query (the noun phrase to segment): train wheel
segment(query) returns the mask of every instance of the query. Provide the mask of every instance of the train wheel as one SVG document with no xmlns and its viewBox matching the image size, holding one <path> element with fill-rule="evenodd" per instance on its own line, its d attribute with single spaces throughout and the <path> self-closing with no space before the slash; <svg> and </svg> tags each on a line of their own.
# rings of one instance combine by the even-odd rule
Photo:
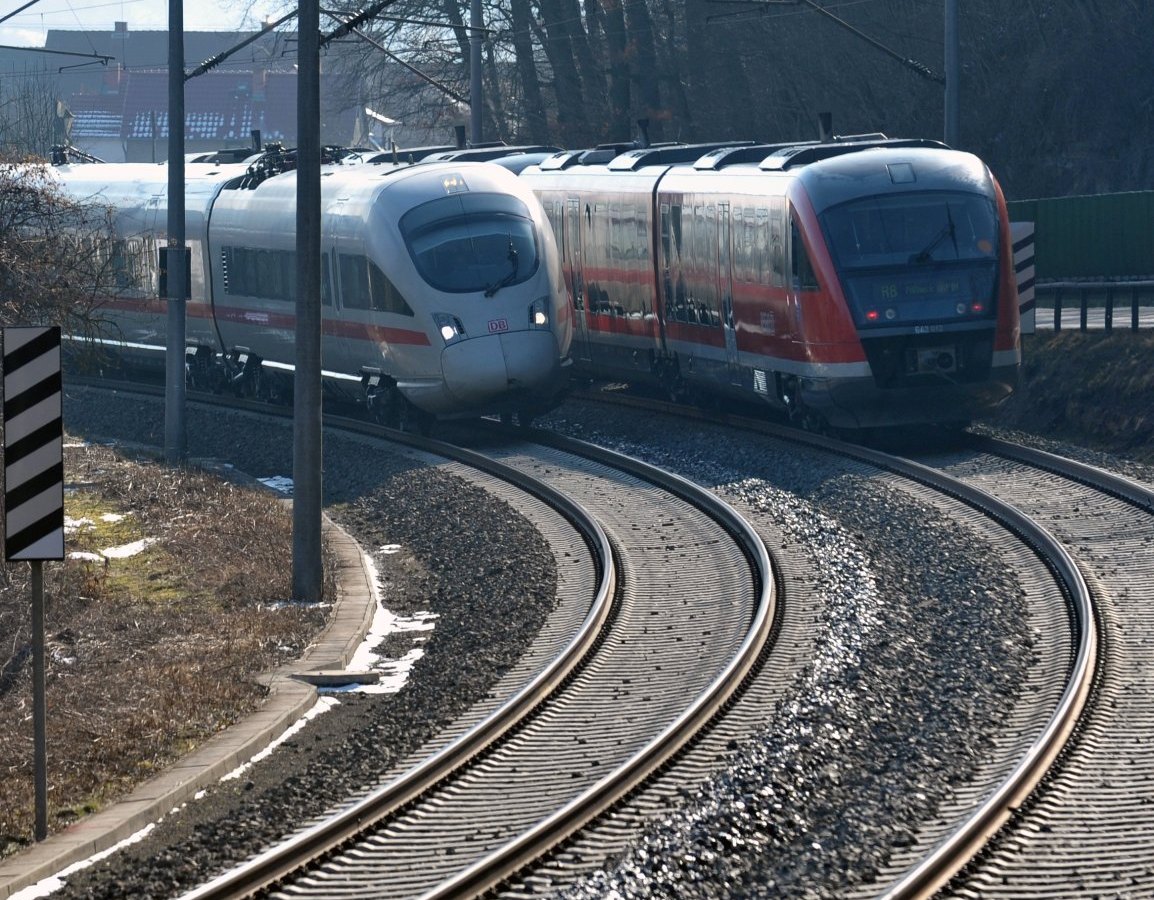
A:
<svg viewBox="0 0 1154 900">
<path fill-rule="evenodd" d="M 388 416 L 389 421 L 382 423 L 388 426 L 407 433 L 412 433 L 428 436 L 431 432 L 436 417 L 424 411 L 415 406 L 394 387 L 389 389 Z"/>
<path fill-rule="evenodd" d="M 219 393 L 223 380 L 223 369 L 215 360 L 213 351 L 206 347 L 198 347 L 195 353 L 186 355 L 186 384 L 189 389 L 198 391 Z"/>
<path fill-rule="evenodd" d="M 276 405 L 287 406 L 293 406 L 293 382 L 285 378 L 271 378 L 266 380 L 267 387 L 266 392 L 268 402 Z"/>
<path fill-rule="evenodd" d="M 399 430 L 409 433 L 415 433 L 424 436 L 430 436 L 435 422 L 435 417 L 417 408 L 405 400 L 402 409 L 398 426 Z"/>
<path fill-rule="evenodd" d="M 397 428 L 399 424 L 399 408 L 402 397 L 393 385 L 383 385 L 367 393 L 365 400 L 368 417 L 376 424 L 391 428 Z"/>
<path fill-rule="evenodd" d="M 552 409 L 556 408 L 556 404 L 540 401 L 516 408 L 515 415 L 517 426 L 523 428 L 531 428 L 534 422 L 540 417 L 549 413 Z"/>
<path fill-rule="evenodd" d="M 692 402 L 692 390 L 690 385 L 681 375 L 679 366 L 676 360 L 659 360 L 652 363 L 652 370 L 658 377 L 663 390 L 670 401 L 675 403 L 686 404 Z"/>
</svg>

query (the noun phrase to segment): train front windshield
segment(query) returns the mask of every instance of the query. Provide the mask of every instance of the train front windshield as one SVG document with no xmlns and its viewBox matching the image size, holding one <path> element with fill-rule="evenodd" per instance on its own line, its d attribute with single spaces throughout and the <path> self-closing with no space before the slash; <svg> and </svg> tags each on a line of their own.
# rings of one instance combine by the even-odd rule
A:
<svg viewBox="0 0 1154 900">
<path fill-rule="evenodd" d="M 491 297 L 503 288 L 525 281 L 537 271 L 539 259 L 533 220 L 527 207 L 519 199 L 507 195 L 461 192 L 434 200 L 415 208 L 402 217 L 400 227 L 413 260 L 422 277 L 436 289 L 451 293 L 482 292 Z"/>
<path fill-rule="evenodd" d="M 828 209 L 821 217 L 831 251 L 857 324 L 862 328 L 949 324 L 994 319 L 997 281 L 998 220 L 993 202 L 985 196 L 965 193 L 923 192 L 886 195 L 856 200 Z"/>
</svg>

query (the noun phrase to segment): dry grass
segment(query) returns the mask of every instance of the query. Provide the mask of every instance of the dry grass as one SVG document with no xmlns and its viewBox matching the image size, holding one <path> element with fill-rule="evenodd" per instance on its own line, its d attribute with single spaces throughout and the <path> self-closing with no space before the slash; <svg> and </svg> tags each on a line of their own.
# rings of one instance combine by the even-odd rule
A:
<svg viewBox="0 0 1154 900">
<path fill-rule="evenodd" d="M 1154 356 L 1154 333 L 1119 330 L 1110 335 L 1103 332 L 1040 332 L 1024 339 L 1022 385 L 997 416 L 997 424 L 1072 442 L 1154 464 L 1154 370 L 1149 363 Z"/>
<path fill-rule="evenodd" d="M 272 494 L 225 482 L 205 473 L 126 458 L 110 448 L 66 442 L 66 517 L 87 523 L 67 534 L 66 552 L 97 552 L 140 540 L 151 541 L 143 552 L 129 558 L 45 563 L 49 828 L 53 832 L 110 802 L 259 705 L 265 693 L 253 676 L 301 653 L 323 622 L 325 610 L 282 602 L 291 595 L 291 513 Z M 0 857 L 32 841 L 34 815 L 30 568 L 26 563 L 0 565 Z"/>
</svg>

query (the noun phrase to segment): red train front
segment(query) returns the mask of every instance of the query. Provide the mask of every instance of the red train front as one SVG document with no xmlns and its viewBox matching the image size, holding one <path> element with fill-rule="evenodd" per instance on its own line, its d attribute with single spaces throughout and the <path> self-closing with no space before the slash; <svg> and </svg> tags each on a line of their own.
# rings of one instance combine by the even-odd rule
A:
<svg viewBox="0 0 1154 900">
<path fill-rule="evenodd" d="M 686 146 L 560 153 L 522 174 L 541 199 L 559 240 L 577 313 L 575 355 L 578 368 L 595 377 L 628 380 L 659 379 L 674 393 L 687 389 L 761 398 L 804 424 L 848 429 L 911 424 L 962 425 L 1000 403 L 1015 387 L 1020 360 L 1018 308 L 1005 203 L 995 180 L 981 160 L 935 142 L 871 137 L 810 144 Z"/>
</svg>

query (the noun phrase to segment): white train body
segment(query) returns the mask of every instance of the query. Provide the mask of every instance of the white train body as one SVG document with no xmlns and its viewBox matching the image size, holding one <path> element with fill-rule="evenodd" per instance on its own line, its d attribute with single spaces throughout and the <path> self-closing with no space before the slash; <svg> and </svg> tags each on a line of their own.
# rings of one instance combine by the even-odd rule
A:
<svg viewBox="0 0 1154 900">
<path fill-rule="evenodd" d="M 324 166 L 321 179 L 322 365 L 327 384 L 412 406 L 426 414 L 446 418 L 498 413 L 534 414 L 559 402 L 567 383 L 573 318 L 554 237 L 537 199 L 513 173 L 490 163 L 455 162 L 408 165 Z M 186 307 L 189 350 L 208 348 L 237 365 L 259 360 L 262 377 L 289 372 L 296 353 L 296 174 L 292 171 L 257 179 L 244 164 L 210 164 L 186 162 L 186 242 L 191 251 L 190 292 Z M 63 190 L 77 199 L 105 203 L 114 208 L 124 287 L 107 310 L 122 350 L 157 353 L 165 344 L 167 305 L 158 295 L 156 254 L 167 242 L 167 169 L 166 165 L 84 164 L 53 168 Z"/>
</svg>

